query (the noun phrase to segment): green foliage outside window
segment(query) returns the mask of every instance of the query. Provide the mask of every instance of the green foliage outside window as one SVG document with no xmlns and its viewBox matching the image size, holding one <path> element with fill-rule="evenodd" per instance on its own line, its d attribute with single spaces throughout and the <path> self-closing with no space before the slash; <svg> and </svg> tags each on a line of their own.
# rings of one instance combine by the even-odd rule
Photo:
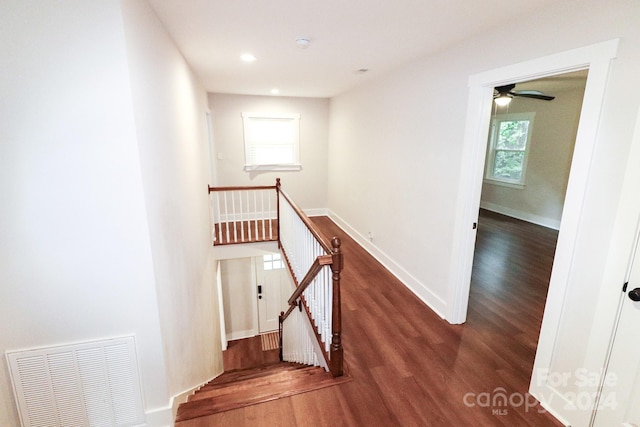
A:
<svg viewBox="0 0 640 427">
<path fill-rule="evenodd" d="M 524 159 L 530 123 L 528 120 L 508 120 L 510 121 L 500 121 L 495 149 L 495 155 L 493 171 L 493 176 L 513 180 L 521 180 L 524 166 Z"/>
</svg>

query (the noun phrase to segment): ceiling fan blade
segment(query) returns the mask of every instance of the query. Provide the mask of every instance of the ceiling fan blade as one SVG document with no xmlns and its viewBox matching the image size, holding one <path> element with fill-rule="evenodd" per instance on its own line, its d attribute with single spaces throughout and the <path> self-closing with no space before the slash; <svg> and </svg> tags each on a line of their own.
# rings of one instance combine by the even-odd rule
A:
<svg viewBox="0 0 640 427">
<path fill-rule="evenodd" d="M 495 87 L 495 89 L 498 93 L 499 94 L 504 94 L 508 93 L 514 89 L 515 88 L 515 84 L 510 84 L 508 85 L 507 85 Z"/>
<path fill-rule="evenodd" d="M 536 90 L 520 90 L 516 92 L 519 94 L 527 94 L 532 95 L 530 94 L 540 95 L 544 95 L 544 93 L 540 91 Z"/>
<path fill-rule="evenodd" d="M 549 101 L 555 99 L 555 96 L 551 96 L 547 95 L 534 93 L 518 92 L 512 92 L 511 94 L 515 96 L 523 97 L 542 100 Z"/>
</svg>

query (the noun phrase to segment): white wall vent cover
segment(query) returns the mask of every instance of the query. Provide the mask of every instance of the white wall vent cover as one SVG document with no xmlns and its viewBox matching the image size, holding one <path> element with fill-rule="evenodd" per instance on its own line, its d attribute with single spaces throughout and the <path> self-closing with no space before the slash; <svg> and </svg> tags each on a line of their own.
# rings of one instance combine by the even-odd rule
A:
<svg viewBox="0 0 640 427">
<path fill-rule="evenodd" d="M 135 349 L 134 336 L 123 337 L 64 346 L 51 347 L 32 350 L 7 352 L 6 355 L 22 425 L 26 427 L 115 426 L 132 426 L 144 424 L 144 416 Z"/>
</svg>

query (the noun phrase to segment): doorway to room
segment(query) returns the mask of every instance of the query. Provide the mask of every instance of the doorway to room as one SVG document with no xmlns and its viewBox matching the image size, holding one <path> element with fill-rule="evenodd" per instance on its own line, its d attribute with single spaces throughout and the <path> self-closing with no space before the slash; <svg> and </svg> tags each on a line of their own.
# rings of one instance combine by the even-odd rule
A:
<svg viewBox="0 0 640 427">
<path fill-rule="evenodd" d="M 533 372 L 538 372 L 550 368 L 562 340 L 557 340 L 558 334 L 568 332 L 573 325 L 561 322 L 562 314 L 570 308 L 571 299 L 566 298 L 566 292 L 574 286 L 574 273 L 581 265 L 572 255 L 578 246 L 578 240 L 589 231 L 580 226 L 585 215 L 584 206 L 591 173 L 591 166 L 596 144 L 601 111 L 606 89 L 611 61 L 617 54 L 618 40 L 609 41 L 555 54 L 470 76 L 468 110 L 463 151 L 463 162 L 461 171 L 453 255 L 457 261 L 452 265 L 455 281 L 452 291 L 449 319 L 453 323 L 462 323 L 466 320 L 473 262 L 485 156 L 491 113 L 490 105 L 495 87 L 582 70 L 589 70 L 564 205 L 561 224 L 540 334 L 538 339 Z M 529 392 L 546 405 L 550 405 L 545 396 L 556 392 L 546 380 L 530 384 Z"/>
<path fill-rule="evenodd" d="M 568 181 L 588 71 L 582 70 L 514 84 L 510 102 L 502 107 L 493 102 L 483 177 L 477 238 L 471 280 L 470 309 L 479 290 L 483 296 L 493 295 L 495 299 L 513 298 L 512 306 L 522 305 L 527 299 L 518 297 L 534 291 L 536 296 L 531 313 L 539 331 L 547 291 Z M 532 338 L 537 342 L 537 330 Z"/>
<path fill-rule="evenodd" d="M 511 103 L 501 107 L 493 101 L 484 172 L 470 289 L 467 325 L 484 332 L 488 345 L 496 355 L 496 361 L 504 372 L 511 372 L 504 379 L 505 387 L 512 390 L 527 390 L 530 380 L 553 262 L 580 115 L 587 75 L 587 69 L 515 84 Z M 540 98 L 518 97 L 519 93 L 526 94 L 545 94 Z"/>
<path fill-rule="evenodd" d="M 560 282 L 557 292 L 562 294 L 571 268 L 571 258 L 569 254 L 575 246 L 578 235 L 583 203 L 590 173 L 591 160 L 595 148 L 598 125 L 611 61 L 616 55 L 618 39 L 555 54 L 469 76 L 469 98 L 462 159 L 462 163 L 455 222 L 453 256 L 456 261 L 452 266 L 454 278 L 451 299 L 452 303 L 447 317 L 451 323 L 465 323 L 473 259 L 487 140 L 492 109 L 491 102 L 496 87 L 520 81 L 528 81 L 581 70 L 589 70 L 574 152 L 571 173 L 562 214 L 563 224 L 560 235 L 559 246 L 564 256 L 554 264 L 554 273 L 552 281 Z"/>
</svg>

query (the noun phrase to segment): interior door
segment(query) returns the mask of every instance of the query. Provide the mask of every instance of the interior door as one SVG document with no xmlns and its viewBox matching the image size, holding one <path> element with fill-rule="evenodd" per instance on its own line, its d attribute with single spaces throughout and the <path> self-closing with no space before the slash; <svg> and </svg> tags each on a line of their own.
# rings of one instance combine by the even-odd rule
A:
<svg viewBox="0 0 640 427">
<path fill-rule="evenodd" d="M 282 291 L 285 287 L 288 274 L 284 267 L 284 263 L 279 253 L 274 253 L 255 258 L 257 285 L 258 311 L 259 334 L 271 331 L 278 330 L 278 319 L 283 306 L 283 299 L 287 297 Z"/>
<path fill-rule="evenodd" d="M 640 253 L 637 240 L 628 282 L 622 297 L 620 313 L 607 370 L 600 399 L 593 423 L 594 426 L 603 427 L 623 426 L 628 427 L 640 427 L 640 339 L 638 339 L 638 327 L 640 323 Z"/>
</svg>

